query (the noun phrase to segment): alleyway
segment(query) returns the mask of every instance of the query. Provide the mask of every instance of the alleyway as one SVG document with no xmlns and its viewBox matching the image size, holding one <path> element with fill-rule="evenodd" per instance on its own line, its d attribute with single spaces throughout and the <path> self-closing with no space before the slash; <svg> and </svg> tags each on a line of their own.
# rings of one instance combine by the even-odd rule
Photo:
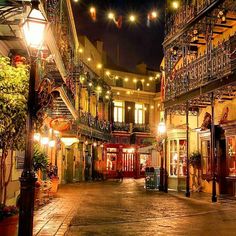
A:
<svg viewBox="0 0 236 236">
<path fill-rule="evenodd" d="M 141 180 L 125 180 L 122 184 L 114 181 L 92 183 L 84 183 L 73 186 L 73 190 L 78 192 L 75 204 L 78 209 L 76 214 L 72 220 L 69 228 L 66 234 L 67 236 L 78 235 L 110 235 L 166 235 L 235 235 L 236 229 L 236 200 L 224 199 L 215 204 L 210 203 L 210 196 L 201 196 L 200 199 L 196 196 L 186 200 L 183 194 L 170 193 L 170 194 L 161 193 L 156 191 L 146 191 L 143 187 Z M 70 187 L 66 186 L 62 190 L 70 189 Z"/>
</svg>

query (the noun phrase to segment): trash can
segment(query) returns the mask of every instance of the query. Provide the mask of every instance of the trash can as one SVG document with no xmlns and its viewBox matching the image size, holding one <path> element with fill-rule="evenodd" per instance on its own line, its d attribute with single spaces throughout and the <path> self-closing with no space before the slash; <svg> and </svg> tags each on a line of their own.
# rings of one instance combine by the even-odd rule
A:
<svg viewBox="0 0 236 236">
<path fill-rule="evenodd" d="M 145 188 L 148 189 L 158 189 L 160 184 L 160 168 L 148 167 L 146 167 L 145 172 Z"/>
</svg>

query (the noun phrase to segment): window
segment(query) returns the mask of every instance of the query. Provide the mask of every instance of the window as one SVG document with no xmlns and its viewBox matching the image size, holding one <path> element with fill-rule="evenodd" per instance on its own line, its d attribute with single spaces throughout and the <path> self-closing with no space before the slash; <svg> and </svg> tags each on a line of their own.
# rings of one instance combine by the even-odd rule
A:
<svg viewBox="0 0 236 236">
<path fill-rule="evenodd" d="M 142 104 L 135 104 L 135 124 L 143 124 L 144 122 L 144 105 Z"/>
<path fill-rule="evenodd" d="M 141 81 L 137 81 L 136 88 L 138 90 L 142 91 L 143 89 L 143 85 Z"/>
<path fill-rule="evenodd" d="M 207 175 L 211 175 L 211 159 L 210 144 L 210 140 L 204 139 L 202 139 L 201 141 L 201 145 L 202 161 L 202 174 L 206 176 Z"/>
<path fill-rule="evenodd" d="M 124 122 L 124 103 L 121 101 L 114 101 L 114 122 Z"/>
<path fill-rule="evenodd" d="M 123 79 L 122 78 L 118 78 L 116 81 L 116 86 L 119 87 L 123 87 Z"/>
</svg>

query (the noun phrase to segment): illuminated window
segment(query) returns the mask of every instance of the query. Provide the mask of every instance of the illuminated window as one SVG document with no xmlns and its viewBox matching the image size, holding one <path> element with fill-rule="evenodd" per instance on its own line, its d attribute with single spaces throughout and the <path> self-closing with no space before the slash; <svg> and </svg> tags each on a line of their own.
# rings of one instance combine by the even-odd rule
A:
<svg viewBox="0 0 236 236">
<path fill-rule="evenodd" d="M 135 124 L 143 124 L 144 122 L 144 105 L 142 104 L 135 104 Z"/>
<path fill-rule="evenodd" d="M 124 122 L 124 103 L 121 101 L 114 101 L 114 122 Z"/>
</svg>

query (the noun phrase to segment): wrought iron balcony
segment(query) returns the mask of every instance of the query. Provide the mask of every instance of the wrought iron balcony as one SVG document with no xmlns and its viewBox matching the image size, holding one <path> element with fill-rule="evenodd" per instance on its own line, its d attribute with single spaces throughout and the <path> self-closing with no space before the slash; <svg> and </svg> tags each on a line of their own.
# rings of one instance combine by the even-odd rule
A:
<svg viewBox="0 0 236 236">
<path fill-rule="evenodd" d="M 114 122 L 112 128 L 113 131 L 121 131 L 130 132 L 130 124 L 129 124 L 122 122 Z"/>
<path fill-rule="evenodd" d="M 109 134 L 111 131 L 110 126 L 110 122 L 106 122 L 108 121 L 98 119 L 90 114 L 91 113 L 85 112 L 81 112 L 81 114 L 79 120 L 79 124 L 82 124 L 98 131 Z"/>
<path fill-rule="evenodd" d="M 187 26 L 187 24 L 191 22 L 193 19 L 202 14 L 207 10 L 208 10 L 216 4 L 223 2 L 224 1 L 218 0 L 203 0 L 201 1 L 192 1 L 192 2 L 188 4 L 184 4 L 181 8 L 178 9 L 176 13 L 172 14 L 167 14 L 166 25 L 166 36 L 165 41 L 172 37 L 172 36 L 176 35 L 176 33 L 182 29 Z"/>
<path fill-rule="evenodd" d="M 149 124 L 134 124 L 133 127 L 133 132 L 144 132 L 149 133 L 150 131 L 150 129 Z"/>
<path fill-rule="evenodd" d="M 112 130 L 115 131 L 123 131 L 131 133 L 134 132 L 145 132 L 149 133 L 150 132 L 150 128 L 148 124 L 137 124 L 127 123 L 129 124 L 122 122 L 114 122 L 113 125 Z"/>
<path fill-rule="evenodd" d="M 66 69 L 68 72 L 72 71 L 73 64 L 73 60 L 75 55 L 75 43 L 73 35 L 73 31 L 71 28 L 69 12 L 67 4 L 67 1 L 56 1 L 50 0 L 48 1 L 44 1 L 44 9 L 47 16 L 47 18 L 50 23 L 50 28 L 52 29 L 55 39 L 56 37 L 57 46 Z"/>
<path fill-rule="evenodd" d="M 235 49 L 236 41 L 236 34 L 228 40 L 218 44 L 217 46 L 212 49 L 211 57 L 206 53 L 198 56 L 198 58 L 189 62 L 185 67 L 181 67 L 176 70 L 172 70 L 172 72 L 166 75 L 165 100 L 166 101 L 173 99 L 181 94 L 185 94 L 194 89 L 202 87 L 214 81 L 218 80 L 227 76 L 233 73 L 236 69 L 236 53 Z"/>
</svg>

